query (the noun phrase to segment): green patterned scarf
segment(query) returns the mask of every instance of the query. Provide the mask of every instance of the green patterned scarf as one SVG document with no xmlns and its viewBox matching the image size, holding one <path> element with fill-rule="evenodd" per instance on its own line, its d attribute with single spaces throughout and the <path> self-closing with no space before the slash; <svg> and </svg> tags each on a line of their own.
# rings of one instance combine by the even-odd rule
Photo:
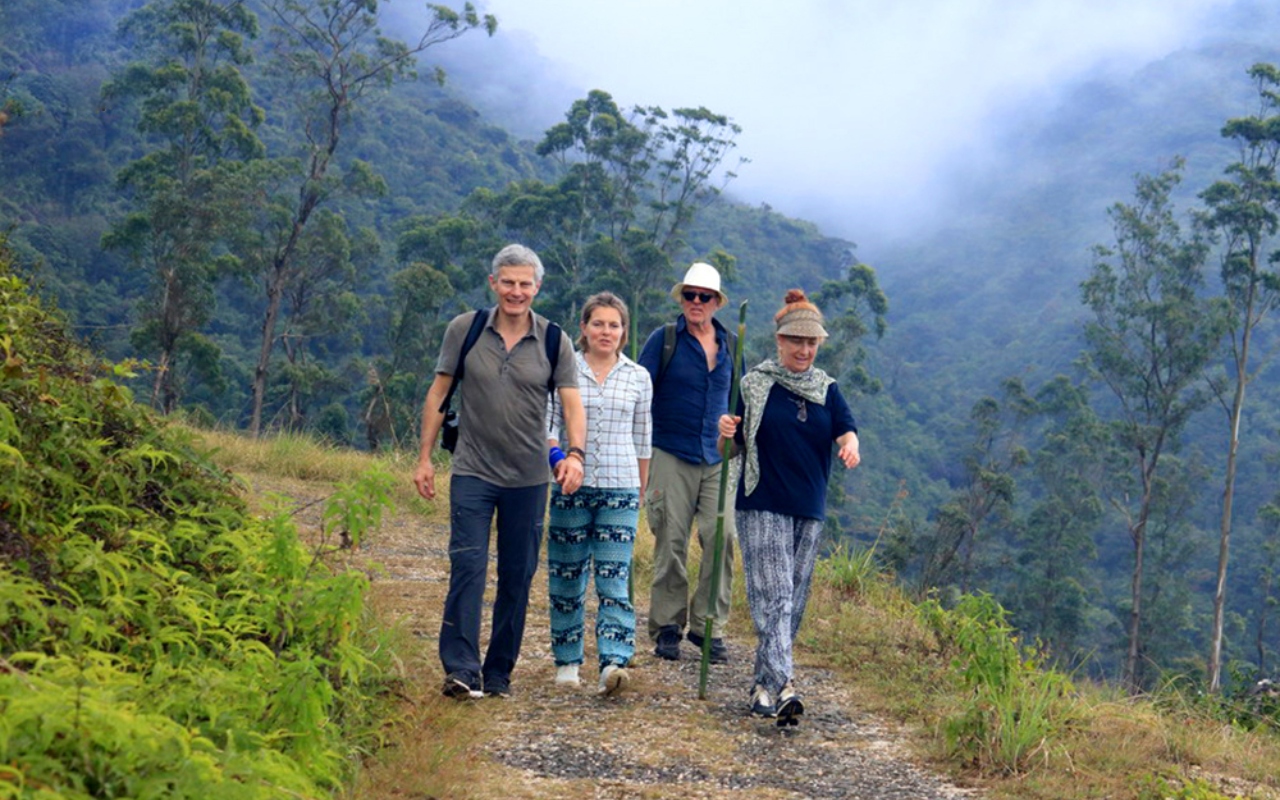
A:
<svg viewBox="0 0 1280 800">
<path fill-rule="evenodd" d="M 787 369 L 772 358 L 761 363 L 747 372 L 740 384 L 745 409 L 744 428 L 745 450 L 744 486 L 746 495 L 751 494 L 758 484 L 760 476 L 759 463 L 755 440 L 770 390 L 775 383 L 808 401 L 824 406 L 829 386 L 836 381 L 820 368 L 813 367 L 799 374 Z"/>
</svg>

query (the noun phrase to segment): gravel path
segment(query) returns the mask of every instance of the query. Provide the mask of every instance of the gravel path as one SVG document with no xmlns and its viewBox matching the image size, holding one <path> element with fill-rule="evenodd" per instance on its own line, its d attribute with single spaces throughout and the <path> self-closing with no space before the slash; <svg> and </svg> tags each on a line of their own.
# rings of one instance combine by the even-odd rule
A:
<svg viewBox="0 0 1280 800">
<path fill-rule="evenodd" d="M 611 698 L 595 695 L 594 596 L 589 595 L 587 660 L 580 689 L 553 685 L 554 665 L 549 646 L 545 564 L 535 578 L 522 656 L 514 674 L 511 697 L 465 701 L 491 721 L 477 762 L 505 766 L 515 778 L 502 784 L 502 796 L 534 800 L 553 798 L 781 800 L 785 798 L 858 798 L 862 800 L 937 800 L 982 796 L 951 784 L 910 756 L 905 737 L 894 726 L 857 709 L 849 690 L 832 671 L 799 665 L 795 684 L 805 697 L 806 712 L 799 726 L 785 729 L 746 714 L 755 641 L 727 640 L 731 663 L 711 666 L 706 700 L 698 700 L 699 651 L 685 641 L 678 663 L 656 658 L 645 636 L 644 589 L 637 588 L 641 635 L 628 689 Z M 404 619 L 432 653 L 448 575 L 446 529 L 406 514 L 394 514 L 367 540 L 359 555 L 381 565 L 371 573 L 375 601 L 383 610 Z M 321 504 L 313 504 L 316 487 L 290 481 L 266 486 L 255 480 L 255 490 L 277 491 L 299 502 L 298 522 L 304 527 L 318 525 Z"/>
<path fill-rule="evenodd" d="M 646 652 L 636 657 L 629 689 L 613 698 L 596 698 L 592 679 L 577 691 L 555 686 L 549 649 L 530 646 L 547 627 L 544 617 L 531 615 L 523 661 L 517 671 L 513 697 L 503 700 L 486 699 L 476 703 L 512 728 L 487 746 L 490 757 L 523 771 L 530 780 L 553 778 L 590 782 L 594 792 L 582 795 L 603 798 L 679 797 L 862 798 L 869 800 L 928 800 L 979 796 L 929 773 L 907 755 L 900 736 L 887 724 L 857 710 L 835 675 L 827 670 L 799 667 L 796 684 L 805 696 L 806 712 L 799 726 L 784 729 L 746 714 L 753 650 L 752 644 L 729 641 L 730 664 L 711 666 L 705 702 L 698 700 L 699 652 L 684 642 L 681 662 L 663 661 Z M 585 680 L 595 669 L 583 669 Z"/>
</svg>

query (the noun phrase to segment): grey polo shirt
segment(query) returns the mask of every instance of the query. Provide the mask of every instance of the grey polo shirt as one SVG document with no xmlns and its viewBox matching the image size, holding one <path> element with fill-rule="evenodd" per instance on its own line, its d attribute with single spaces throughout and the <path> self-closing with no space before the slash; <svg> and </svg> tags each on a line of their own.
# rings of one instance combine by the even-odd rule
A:
<svg viewBox="0 0 1280 800">
<path fill-rule="evenodd" d="M 460 420 L 459 438 L 452 465 L 452 474 L 477 477 L 507 489 L 548 483 L 547 441 L 544 424 L 550 368 L 544 342 L 549 321 L 534 312 L 532 329 L 508 352 L 491 318 L 467 357 L 465 373 L 454 399 Z M 454 376 L 461 346 L 474 317 L 480 311 L 461 314 L 449 323 L 443 340 L 435 372 Z M 555 381 L 556 388 L 578 388 L 572 343 L 568 334 L 562 332 Z"/>
</svg>

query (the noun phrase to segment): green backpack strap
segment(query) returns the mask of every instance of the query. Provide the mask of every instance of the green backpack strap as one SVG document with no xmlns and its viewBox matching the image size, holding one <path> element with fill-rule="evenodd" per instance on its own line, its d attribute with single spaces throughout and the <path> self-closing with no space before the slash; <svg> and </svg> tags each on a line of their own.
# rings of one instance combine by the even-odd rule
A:
<svg viewBox="0 0 1280 800">
<path fill-rule="evenodd" d="M 676 344 L 676 323 L 672 322 L 664 325 L 664 335 L 659 367 L 654 386 L 655 390 L 664 377 L 675 350 Z"/>
</svg>

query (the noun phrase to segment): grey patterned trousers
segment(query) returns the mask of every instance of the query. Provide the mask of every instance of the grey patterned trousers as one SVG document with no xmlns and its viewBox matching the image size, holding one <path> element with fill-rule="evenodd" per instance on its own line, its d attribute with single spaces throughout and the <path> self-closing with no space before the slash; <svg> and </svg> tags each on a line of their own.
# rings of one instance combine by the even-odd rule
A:
<svg viewBox="0 0 1280 800">
<path fill-rule="evenodd" d="M 775 696 L 791 680 L 793 668 L 792 647 L 804 614 L 823 526 L 821 521 L 763 511 L 739 510 L 736 514 L 739 543 L 742 551 L 747 598 L 758 639 L 754 669 L 756 682 Z"/>
</svg>

